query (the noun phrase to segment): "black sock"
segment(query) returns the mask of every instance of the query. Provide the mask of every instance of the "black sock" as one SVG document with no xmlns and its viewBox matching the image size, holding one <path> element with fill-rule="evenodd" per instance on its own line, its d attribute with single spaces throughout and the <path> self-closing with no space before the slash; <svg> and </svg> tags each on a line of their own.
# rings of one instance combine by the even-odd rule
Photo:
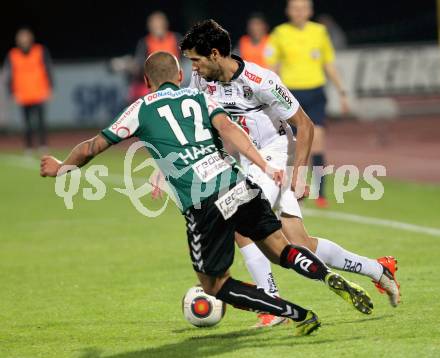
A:
<svg viewBox="0 0 440 358">
<path fill-rule="evenodd" d="M 289 244 L 283 250 L 280 256 L 280 265 L 286 268 L 290 268 L 294 270 L 298 273 L 308 278 L 318 280 L 325 281 L 325 277 L 331 270 L 315 255 L 308 249 L 304 247 L 295 245 Z"/>
<path fill-rule="evenodd" d="M 256 286 L 247 284 L 229 277 L 217 294 L 216 297 L 224 302 L 232 305 L 237 308 L 250 311 L 271 314 L 277 316 L 287 317 L 295 321 L 300 321 L 304 320 L 307 314 L 307 310 L 297 305 L 277 297 L 273 297 L 269 295 L 262 289 L 256 287 Z"/>
<path fill-rule="evenodd" d="M 312 163 L 313 167 L 322 167 L 322 169 L 325 165 L 325 161 L 324 154 L 322 153 L 319 153 L 312 155 Z M 324 191 L 325 189 L 325 176 L 321 176 L 319 184 L 317 181 L 316 185 L 319 185 L 319 197 L 325 197 Z"/>
</svg>

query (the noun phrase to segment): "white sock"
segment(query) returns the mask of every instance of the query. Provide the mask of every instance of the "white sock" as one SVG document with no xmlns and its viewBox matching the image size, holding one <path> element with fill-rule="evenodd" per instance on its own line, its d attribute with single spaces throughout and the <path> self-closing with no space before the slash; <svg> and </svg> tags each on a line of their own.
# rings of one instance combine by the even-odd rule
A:
<svg viewBox="0 0 440 358">
<path fill-rule="evenodd" d="M 334 268 L 346 271 L 358 273 L 369 277 L 376 281 L 379 281 L 383 271 L 382 266 L 375 260 L 349 252 L 335 243 L 326 239 L 321 238 L 317 238 L 318 243 L 316 251 L 316 255 L 324 261 L 328 265 Z"/>
<path fill-rule="evenodd" d="M 255 244 L 256 243 L 252 243 L 248 245 L 241 248 L 240 249 L 245 261 L 246 266 L 249 272 L 252 277 L 258 288 L 263 288 L 268 294 L 272 295 L 278 295 L 278 289 L 275 282 L 271 269 L 271 263 Z"/>
</svg>

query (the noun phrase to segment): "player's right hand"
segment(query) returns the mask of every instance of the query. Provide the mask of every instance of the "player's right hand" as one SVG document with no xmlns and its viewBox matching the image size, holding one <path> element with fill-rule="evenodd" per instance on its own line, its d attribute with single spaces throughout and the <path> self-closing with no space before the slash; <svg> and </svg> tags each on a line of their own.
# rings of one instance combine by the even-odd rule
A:
<svg viewBox="0 0 440 358">
<path fill-rule="evenodd" d="M 151 193 L 151 198 L 154 200 L 158 200 L 163 198 L 163 191 L 162 189 L 165 183 L 165 178 L 160 170 L 154 171 L 150 178 L 150 184 L 152 185 L 153 189 Z"/>
<path fill-rule="evenodd" d="M 40 167 L 40 175 L 43 177 L 49 176 L 50 177 L 56 177 L 58 172 L 61 167 L 61 161 L 52 156 L 51 156 L 46 155 L 41 158 Z"/>
</svg>

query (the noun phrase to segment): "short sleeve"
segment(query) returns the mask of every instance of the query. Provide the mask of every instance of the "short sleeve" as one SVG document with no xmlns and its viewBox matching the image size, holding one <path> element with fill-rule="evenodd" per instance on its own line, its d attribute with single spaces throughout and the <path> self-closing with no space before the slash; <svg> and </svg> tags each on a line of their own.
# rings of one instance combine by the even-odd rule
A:
<svg viewBox="0 0 440 358">
<path fill-rule="evenodd" d="M 208 111 L 208 112 L 209 117 L 210 123 L 216 114 L 223 113 L 229 115 L 223 107 L 214 100 L 208 95 L 204 92 L 203 94 Z"/>
<path fill-rule="evenodd" d="M 268 71 L 268 74 L 265 78 L 264 82 L 258 88 L 256 94 L 261 103 L 265 105 L 269 116 L 274 119 L 278 119 L 283 121 L 287 120 L 295 114 L 299 107 L 299 103 L 289 90 L 285 87 L 278 75 L 272 71 Z"/>
<path fill-rule="evenodd" d="M 135 135 L 139 127 L 139 113 L 141 106 L 144 102 L 141 98 L 129 106 L 119 115 L 116 118 L 109 127 L 106 128 L 101 131 L 102 134 L 110 144 L 114 144 L 118 143 L 123 140 Z"/>
<path fill-rule="evenodd" d="M 194 88 L 199 90 L 202 91 L 204 90 L 202 85 L 200 76 L 196 73 L 198 72 L 193 71 L 191 74 L 191 78 L 189 86 L 190 88 Z"/>
<path fill-rule="evenodd" d="M 333 46 L 328 33 L 326 29 L 324 27 L 323 32 L 323 46 L 322 50 L 323 56 L 323 63 L 325 64 L 334 62 L 335 58 L 335 54 Z"/>
</svg>

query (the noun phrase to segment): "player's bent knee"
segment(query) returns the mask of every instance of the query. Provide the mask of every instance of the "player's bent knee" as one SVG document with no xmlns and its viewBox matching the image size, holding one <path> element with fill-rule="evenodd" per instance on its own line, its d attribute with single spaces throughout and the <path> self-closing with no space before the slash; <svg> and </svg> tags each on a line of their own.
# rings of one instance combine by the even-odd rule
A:
<svg viewBox="0 0 440 358">
<path fill-rule="evenodd" d="M 216 296 L 217 292 L 218 294 L 219 289 L 215 289 L 217 288 L 214 286 L 206 285 L 202 285 L 202 287 L 205 293 L 212 296 Z"/>
<path fill-rule="evenodd" d="M 235 241 L 240 249 L 241 248 L 242 248 L 249 245 L 253 243 L 254 242 L 250 239 L 239 234 L 240 233 L 235 233 Z"/>
<path fill-rule="evenodd" d="M 198 273 L 199 280 L 203 289 L 208 295 L 215 296 L 221 288 L 226 280 L 230 277 L 229 273 L 228 272 L 222 275 L 223 276 L 217 277 L 209 276 L 205 274 Z"/>
<path fill-rule="evenodd" d="M 304 246 L 306 247 L 310 250 L 315 253 L 317 248 L 318 242 L 318 240 L 314 237 L 308 237 L 307 243 L 308 244 Z"/>
<path fill-rule="evenodd" d="M 213 278 L 209 280 L 200 280 L 201 284 L 202 287 L 205 293 L 209 295 L 215 296 L 220 289 L 222 287 L 220 286 L 215 278 Z"/>
</svg>

